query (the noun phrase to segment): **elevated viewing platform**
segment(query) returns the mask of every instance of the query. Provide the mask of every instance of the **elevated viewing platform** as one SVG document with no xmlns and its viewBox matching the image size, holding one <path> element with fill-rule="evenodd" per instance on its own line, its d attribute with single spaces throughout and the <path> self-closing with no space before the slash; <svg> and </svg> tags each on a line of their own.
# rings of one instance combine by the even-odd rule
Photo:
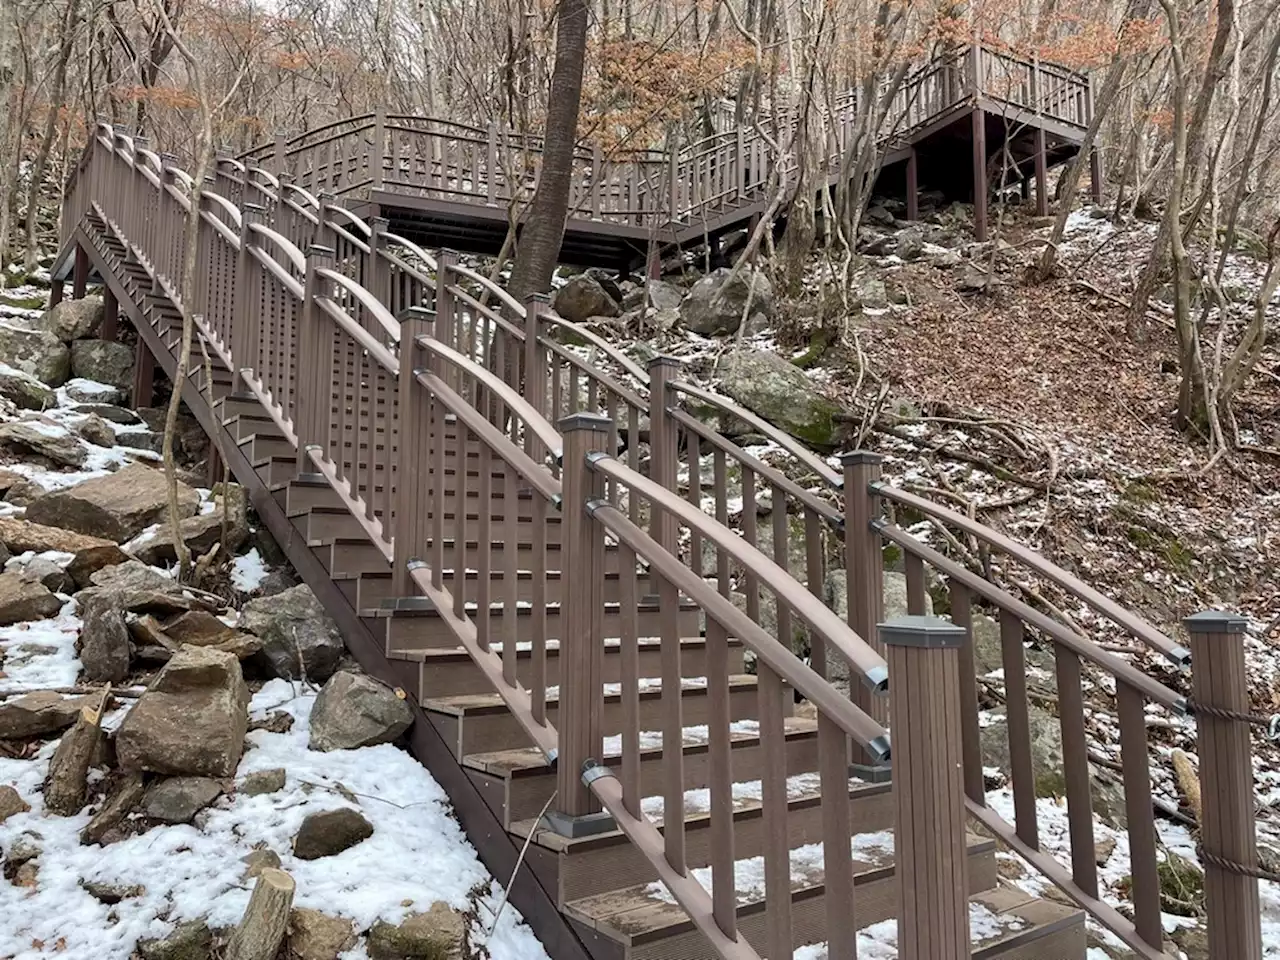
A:
<svg viewBox="0 0 1280 960">
<path fill-rule="evenodd" d="M 217 192 L 238 205 L 254 184 L 269 190 L 296 188 L 312 197 L 328 193 L 361 217 L 386 217 L 392 232 L 419 244 L 493 254 L 500 249 L 513 213 L 533 196 L 540 167 L 543 138 L 514 133 L 494 123 L 483 126 L 378 111 L 267 142 L 236 158 L 220 158 Z M 911 219 L 920 190 L 940 191 L 950 200 L 975 201 L 975 229 L 980 240 L 986 236 L 986 201 L 1002 180 L 1028 194 L 1034 181 L 1038 208 L 1047 213 L 1047 170 L 1075 156 L 1093 112 L 1089 78 L 1066 68 L 975 44 L 936 58 L 904 79 L 887 112 L 879 191 L 905 197 Z M 767 136 L 754 124 L 731 127 L 677 149 L 605 150 L 596 144 L 579 143 L 561 262 L 627 270 L 644 263 L 651 243 L 661 250 L 696 246 L 751 224 L 766 208 L 773 157 L 768 142 L 787 143 L 796 119 L 788 113 L 766 119 Z M 853 91 L 839 99 L 826 126 L 829 141 L 821 172 L 830 185 L 843 177 L 856 129 L 859 95 Z M 1096 161 L 1093 168 L 1094 193 L 1100 186 Z"/>
</svg>

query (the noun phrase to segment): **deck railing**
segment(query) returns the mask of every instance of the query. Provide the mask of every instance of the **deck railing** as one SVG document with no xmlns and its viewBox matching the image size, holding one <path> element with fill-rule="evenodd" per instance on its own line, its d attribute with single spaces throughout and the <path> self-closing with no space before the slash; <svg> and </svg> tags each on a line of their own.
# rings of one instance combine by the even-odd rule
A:
<svg viewBox="0 0 1280 960">
<path fill-rule="evenodd" d="M 296 471 L 323 475 L 392 566 L 398 595 L 425 594 L 539 748 L 558 763 L 559 788 L 551 818 L 568 830 L 603 806 L 723 957 L 783 956 L 792 946 L 784 688 L 798 690 L 816 709 L 827 892 L 826 933 L 833 956 L 854 954 L 849 761 L 893 769 L 900 943 L 931 936 L 968 943 L 963 822 L 975 821 L 1143 958 L 1164 957 L 1147 714 L 1149 707 L 1195 717 L 1204 778 L 1202 828 L 1211 955 L 1261 960 L 1261 944 L 1243 619 L 1215 613 L 1190 619 L 1191 654 L 1138 616 L 1039 556 L 978 522 L 892 485 L 874 454 L 846 454 L 841 472 L 660 358 L 646 370 L 552 312 L 542 296 L 521 304 L 447 252 L 435 256 L 344 209 L 334 199 L 224 160 L 200 209 L 196 291 L 181 304 L 179 285 L 191 183 L 185 174 L 141 143 L 102 124 L 85 152 L 64 213 L 64 236 L 80 264 L 84 243 L 124 252 L 113 289 L 138 290 L 189 313 L 210 351 L 260 400 L 296 453 Z M 1056 587 L 1180 667 L 1194 666 L 1189 698 L 884 519 L 886 502 L 927 517 Z M 711 712 L 707 745 L 713 843 L 709 892 L 690 868 L 684 839 L 680 637 L 690 615 L 706 630 Z M 1113 695 L 1120 759 L 1100 758 L 1121 773 L 1131 885 L 1120 903 L 1100 890 L 1095 856 L 1093 756 L 1085 736 L 1084 678 Z M 748 852 L 735 838 L 725 646 L 733 638 L 757 656 L 762 758 L 763 849 Z M 1027 641 L 1053 649 L 1069 830 L 1066 849 L 1043 843 L 1027 703 Z M 1012 819 L 989 805 L 983 777 L 972 628 L 975 605 L 998 611 L 1012 773 Z M 662 658 L 660 752 L 639 735 L 636 606 L 642 583 L 657 602 Z M 602 742 L 604 573 L 620 575 L 623 726 L 619 745 Z M 731 443 L 692 414 L 689 401 L 757 424 L 814 477 L 804 486 Z M 558 716 L 553 726 L 546 706 L 548 549 L 553 532 L 566 560 Z M 744 936 L 732 891 L 735 855 L 763 856 L 769 911 L 755 947 Z M 519 607 L 515 549 L 495 554 L 494 543 L 521 544 L 532 579 L 532 682 L 517 678 L 515 617 L 494 620 L 493 609 Z M 882 546 L 902 548 L 911 618 L 883 625 Z M 819 599 L 833 563 L 847 571 L 849 616 L 842 620 Z M 923 618 L 929 567 L 948 591 L 952 622 Z M 662 826 L 638 801 L 655 777 L 662 785 Z M 851 699 L 829 681 L 839 660 L 853 676 Z M 596 363 L 562 340 L 566 331 L 598 347 Z M 477 498 L 463 466 L 475 453 Z M 493 509 L 496 476 L 504 484 L 501 515 Z M 802 638 L 813 652 L 807 665 L 792 648 Z M 776 629 L 761 627 L 763 605 L 772 606 Z M 495 588 L 487 575 L 497 563 L 508 573 Z M 477 568 L 475 595 L 459 574 Z"/>
</svg>

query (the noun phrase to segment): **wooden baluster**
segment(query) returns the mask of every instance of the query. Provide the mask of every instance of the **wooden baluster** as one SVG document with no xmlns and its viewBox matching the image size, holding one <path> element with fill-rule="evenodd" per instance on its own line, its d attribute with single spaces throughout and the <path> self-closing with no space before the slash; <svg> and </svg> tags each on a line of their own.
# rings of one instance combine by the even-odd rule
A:
<svg viewBox="0 0 1280 960">
<path fill-rule="evenodd" d="M 1035 779 L 1031 748 L 1031 735 L 1027 686 L 1023 623 L 1017 616 L 1007 611 L 1001 611 L 1000 622 L 1002 657 L 1006 688 L 1006 724 L 1013 784 L 1016 829 L 1018 837 L 1033 849 L 1038 849 L 1038 830 Z"/>
<path fill-rule="evenodd" d="M 1062 644 L 1054 644 L 1060 724 L 1062 739 L 1065 789 L 1067 801 L 1073 880 L 1082 891 L 1092 897 L 1098 897 L 1097 864 L 1093 828 L 1094 813 L 1092 808 L 1081 665 L 1079 656 Z"/>
<path fill-rule="evenodd" d="M 1132 882 L 1131 894 L 1136 931 L 1144 941 L 1159 950 L 1164 942 L 1160 903 L 1160 883 L 1157 864 L 1157 838 L 1153 816 L 1149 753 L 1143 695 L 1122 681 L 1117 679 L 1116 688 L 1122 766 Z"/>
<path fill-rule="evenodd" d="M 960 719 L 965 792 L 968 797 L 979 803 L 985 803 L 985 787 L 981 746 L 976 672 L 972 630 L 972 598 L 968 588 L 953 579 L 949 586 L 951 617 L 956 626 L 966 631 L 965 642 L 959 651 L 958 664 L 960 688 Z"/>
<path fill-rule="evenodd" d="M 417 522 L 426 516 L 429 506 L 428 487 L 443 490 L 440 472 L 429 479 L 429 452 L 432 448 L 428 391 L 417 383 L 415 371 L 426 364 L 417 338 L 431 335 L 431 321 L 425 312 L 402 319 L 397 394 L 399 417 L 399 439 L 395 462 L 397 476 L 394 531 L 393 592 L 398 598 L 412 595 L 409 563 L 420 560 L 425 552 L 426 543 Z"/>
<path fill-rule="evenodd" d="M 640 595 L 637 573 L 637 559 L 633 550 L 625 544 L 620 543 L 618 549 L 619 578 L 620 656 L 622 739 L 621 763 L 624 805 L 632 816 L 641 817 L 641 764 L 642 748 L 640 739 L 638 611 Z"/>
</svg>

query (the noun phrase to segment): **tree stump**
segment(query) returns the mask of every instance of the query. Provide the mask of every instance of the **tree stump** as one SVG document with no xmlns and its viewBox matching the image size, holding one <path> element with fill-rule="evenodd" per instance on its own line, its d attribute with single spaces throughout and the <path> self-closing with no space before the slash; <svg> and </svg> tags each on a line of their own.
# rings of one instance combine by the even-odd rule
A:
<svg viewBox="0 0 1280 960">
<path fill-rule="evenodd" d="M 50 762 L 48 777 L 44 792 L 46 810 L 65 816 L 75 815 L 84 806 L 89 766 L 97 750 L 102 733 L 100 725 L 101 715 L 109 695 L 105 691 L 96 707 L 83 707 L 73 727 L 61 740 Z"/>
<path fill-rule="evenodd" d="M 225 954 L 226 960 L 273 960 L 284 940 L 295 890 L 295 883 L 291 876 L 282 870 L 268 868 L 261 872 L 242 920 L 232 936 Z"/>
</svg>

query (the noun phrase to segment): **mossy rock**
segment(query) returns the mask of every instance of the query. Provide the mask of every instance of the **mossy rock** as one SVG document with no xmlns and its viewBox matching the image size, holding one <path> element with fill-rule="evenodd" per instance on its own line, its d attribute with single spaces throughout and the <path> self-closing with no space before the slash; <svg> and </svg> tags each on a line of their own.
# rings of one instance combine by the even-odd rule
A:
<svg viewBox="0 0 1280 960">
<path fill-rule="evenodd" d="M 1204 911 L 1204 875 L 1199 865 L 1168 850 L 1165 860 L 1158 864 L 1157 870 L 1160 883 L 1161 907 L 1163 911 L 1181 916 L 1200 916 Z"/>
<path fill-rule="evenodd" d="M 837 419 L 842 409 L 822 394 L 814 383 L 796 366 L 773 353 L 746 347 L 732 351 L 726 359 L 722 371 L 722 385 L 725 393 L 744 406 L 803 442 L 822 450 L 834 450 L 837 445 Z"/>
</svg>

